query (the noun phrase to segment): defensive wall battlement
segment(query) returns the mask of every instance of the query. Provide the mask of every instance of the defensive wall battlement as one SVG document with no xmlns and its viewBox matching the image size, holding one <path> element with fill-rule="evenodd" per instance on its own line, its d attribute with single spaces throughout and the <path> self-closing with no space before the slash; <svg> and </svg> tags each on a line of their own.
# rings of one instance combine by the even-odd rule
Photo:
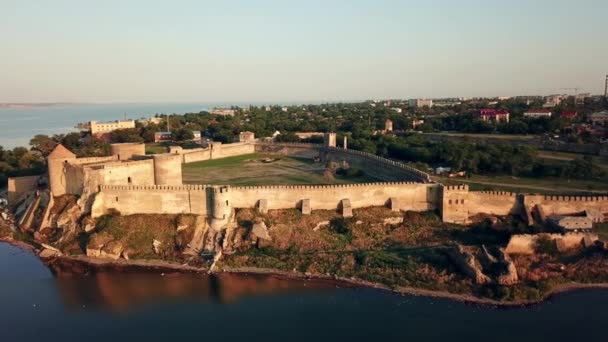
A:
<svg viewBox="0 0 608 342">
<path fill-rule="evenodd" d="M 77 158 L 64 148 L 49 159 L 49 171 L 52 191 L 59 184 L 58 190 L 91 198 L 90 204 L 92 215 L 96 217 L 116 210 L 125 215 L 168 213 L 172 214 L 189 213 L 209 216 L 217 227 L 225 222 L 235 208 L 261 208 L 265 210 L 299 208 L 307 212 L 317 209 L 328 210 L 340 210 L 346 202 L 353 209 L 375 206 L 389 206 L 395 210 L 410 210 L 414 211 L 441 210 L 443 222 L 470 223 L 476 215 L 487 214 L 500 216 L 521 214 L 530 217 L 530 213 L 535 206 L 542 206 L 546 214 L 571 214 L 591 209 L 608 215 L 608 196 L 552 196 L 519 194 L 501 191 L 470 191 L 469 185 L 452 185 L 446 186 L 432 182 L 429 175 L 406 164 L 359 151 L 347 150 L 324 144 L 244 142 L 233 144 L 214 143 L 207 149 L 184 150 L 180 148 L 172 148 L 170 153 L 147 156 L 131 154 L 141 150 L 142 146 L 135 144 L 126 144 L 113 148 L 113 152 L 131 156 L 128 161 L 117 155 L 107 157 Z M 181 163 L 222 158 L 253 153 L 257 151 L 317 158 L 359 168 L 368 174 L 385 181 L 353 184 L 317 185 L 281 185 L 239 186 L 183 185 L 181 181 Z"/>
</svg>

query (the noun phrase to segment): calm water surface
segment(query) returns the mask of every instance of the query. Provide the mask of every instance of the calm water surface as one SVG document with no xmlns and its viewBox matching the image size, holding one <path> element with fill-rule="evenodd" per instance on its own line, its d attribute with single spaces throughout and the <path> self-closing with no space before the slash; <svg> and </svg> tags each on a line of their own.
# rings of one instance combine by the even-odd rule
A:
<svg viewBox="0 0 608 342">
<path fill-rule="evenodd" d="M 162 275 L 155 273 L 99 274 L 85 278 L 78 276 L 54 276 L 35 256 L 18 248 L 0 243 L 0 341 L 119 341 L 123 340 L 170 341 L 183 338 L 212 341 L 241 340 L 248 337 L 266 341 L 375 341 L 379 339 L 409 341 L 573 341 L 578 340 L 607 341 L 606 310 L 608 303 L 608 291 L 594 290 L 577 292 L 559 296 L 550 301 L 534 307 L 517 309 L 497 309 L 459 303 L 447 300 L 397 295 L 377 290 L 356 288 L 337 288 L 335 284 L 285 280 L 270 276 L 230 276 L 210 277 L 198 275 Z"/>
<path fill-rule="evenodd" d="M 0 108 L 0 126 L 2 130 L 0 137 L 0 145 L 10 149 L 16 146 L 27 146 L 30 138 L 37 134 L 43 134 L 50 135 L 75 131 L 74 127 L 77 123 L 94 120 L 101 121 L 112 121 L 126 118 L 137 119 L 143 117 L 150 117 L 156 114 L 182 114 L 188 112 L 198 112 L 218 106 L 228 105 L 223 103 L 212 104 L 208 103 L 154 103 L 152 104 L 89 104 L 57 105 L 40 107 L 18 108 Z M 244 106 L 249 104 L 235 104 Z"/>
</svg>

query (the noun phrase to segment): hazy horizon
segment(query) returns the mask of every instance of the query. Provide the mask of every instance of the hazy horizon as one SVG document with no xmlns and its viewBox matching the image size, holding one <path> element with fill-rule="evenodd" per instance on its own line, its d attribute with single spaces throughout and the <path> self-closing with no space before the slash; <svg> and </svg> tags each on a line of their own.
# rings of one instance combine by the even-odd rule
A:
<svg viewBox="0 0 608 342">
<path fill-rule="evenodd" d="M 48 2 L 0 0 L 0 42 L 3 52 L 0 68 L 0 103 L 37 103 L 46 102 L 79 103 L 291 103 L 354 102 L 372 99 L 388 99 L 541 95 L 580 92 L 602 94 L 608 66 L 608 47 L 604 43 L 604 13 L 608 13 L 608 2 L 599 0 L 566 1 L 562 0 L 514 1 L 391 1 L 334 0 L 288 1 L 271 0 L 249 1 L 118 1 L 114 0 L 92 3 L 63 0 Z"/>
</svg>

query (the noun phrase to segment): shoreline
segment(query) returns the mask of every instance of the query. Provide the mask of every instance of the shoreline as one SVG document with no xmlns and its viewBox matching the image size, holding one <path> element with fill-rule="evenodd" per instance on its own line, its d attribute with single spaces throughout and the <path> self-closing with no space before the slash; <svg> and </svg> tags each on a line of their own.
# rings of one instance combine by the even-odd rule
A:
<svg viewBox="0 0 608 342">
<path fill-rule="evenodd" d="M 188 265 L 170 261 L 158 260 L 129 260 L 121 259 L 117 260 L 84 256 L 72 256 L 60 255 L 49 257 L 40 257 L 38 249 L 26 243 L 9 238 L 0 238 L 0 243 L 6 243 L 31 252 L 47 267 L 53 270 L 52 265 L 65 265 L 74 264 L 92 267 L 98 270 L 107 270 L 118 272 L 141 269 L 148 271 L 172 271 L 178 273 L 192 273 L 250 275 L 264 275 L 275 276 L 295 280 L 308 280 L 331 281 L 356 287 L 375 289 L 390 292 L 395 294 L 451 300 L 457 302 L 501 308 L 511 308 L 531 306 L 540 304 L 556 296 L 574 291 L 592 289 L 608 289 L 608 283 L 597 283 L 593 284 L 575 283 L 561 284 L 547 293 L 540 300 L 528 301 L 524 300 L 516 301 L 498 301 L 493 299 L 477 297 L 469 294 L 464 294 L 410 287 L 403 287 L 391 288 L 383 284 L 366 281 L 361 279 L 312 274 L 263 268 L 248 267 L 222 268 L 218 271 L 211 271 L 207 268 Z"/>
</svg>

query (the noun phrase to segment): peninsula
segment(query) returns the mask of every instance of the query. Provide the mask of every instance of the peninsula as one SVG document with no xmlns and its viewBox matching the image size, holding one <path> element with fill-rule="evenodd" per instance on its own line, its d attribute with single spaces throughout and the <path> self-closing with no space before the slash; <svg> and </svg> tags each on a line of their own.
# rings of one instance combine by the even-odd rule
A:
<svg viewBox="0 0 608 342">
<path fill-rule="evenodd" d="M 134 265 L 142 267 L 163 267 L 186 271 L 225 272 L 272 272 L 285 275 L 330 278 L 406 292 L 413 292 L 504 305 L 536 302 L 561 289 L 582 286 L 600 286 L 608 281 L 606 242 L 593 226 L 601 227 L 608 209 L 608 196 L 542 195 L 501 191 L 473 191 L 466 185 L 444 185 L 429 174 L 404 163 L 348 148 L 347 137 L 339 147 L 336 133 L 324 133 L 322 143 L 289 143 L 256 138 L 248 132 L 242 142 L 230 143 L 211 142 L 192 148 L 168 144 L 166 149 L 147 150 L 144 143 L 114 143 L 106 156 L 78 156 L 59 143 L 46 158 L 47 172 L 41 176 L 11 177 L 8 181 L 8 207 L 1 214 L 0 233 L 5 241 L 19 241 L 32 247 L 50 267 L 63 270 L 75 264 L 92 272 L 101 265 Z M 247 174 L 274 173 L 272 184 L 242 185 Z M 294 182 L 281 164 L 302 173 Z M 305 184 L 305 172 L 322 184 Z M 223 172 L 221 180 L 214 178 Z"/>
</svg>

